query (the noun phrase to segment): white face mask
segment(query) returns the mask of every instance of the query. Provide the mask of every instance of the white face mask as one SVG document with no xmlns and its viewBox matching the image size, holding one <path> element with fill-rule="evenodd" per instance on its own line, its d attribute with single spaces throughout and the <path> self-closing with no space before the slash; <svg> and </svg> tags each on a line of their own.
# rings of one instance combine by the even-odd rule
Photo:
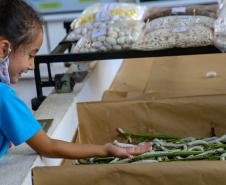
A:
<svg viewBox="0 0 226 185">
<path fill-rule="evenodd" d="M 10 83 L 10 79 L 8 70 L 9 62 L 9 56 L 11 52 L 11 48 L 9 48 L 8 51 L 8 53 L 6 57 L 0 60 L 0 81 L 9 85 Z"/>
</svg>

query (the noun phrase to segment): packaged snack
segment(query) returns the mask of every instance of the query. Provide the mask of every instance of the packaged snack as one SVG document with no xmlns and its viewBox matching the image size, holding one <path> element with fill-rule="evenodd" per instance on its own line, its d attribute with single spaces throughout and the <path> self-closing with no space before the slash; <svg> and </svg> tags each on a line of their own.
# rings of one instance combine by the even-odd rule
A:
<svg viewBox="0 0 226 185">
<path fill-rule="evenodd" d="M 164 28 L 175 28 L 184 26 L 188 26 L 192 25 L 197 24 L 203 25 L 208 27 L 213 28 L 214 26 L 215 19 L 205 16 L 191 16 L 187 15 L 189 16 L 170 16 L 158 18 L 153 20 L 149 22 L 150 31 L 155 30 L 161 29 Z"/>
<path fill-rule="evenodd" d="M 73 46 L 72 52 L 78 53 L 91 52 L 100 52 L 116 50 L 121 50 L 130 49 L 135 42 L 137 42 L 137 40 L 142 31 L 144 24 L 143 22 L 137 21 L 121 21 L 112 23 L 108 22 L 97 22 L 93 28 L 93 31 L 85 37 L 82 37 L 74 47 Z"/>
<path fill-rule="evenodd" d="M 213 29 L 214 19 L 208 17 L 202 16 L 170 16 L 156 19 L 146 24 L 145 28 L 143 32 L 138 40 L 138 42 L 133 45 L 133 49 L 146 50 L 154 50 L 167 49 L 177 47 L 181 48 L 202 46 L 213 45 Z"/>
</svg>

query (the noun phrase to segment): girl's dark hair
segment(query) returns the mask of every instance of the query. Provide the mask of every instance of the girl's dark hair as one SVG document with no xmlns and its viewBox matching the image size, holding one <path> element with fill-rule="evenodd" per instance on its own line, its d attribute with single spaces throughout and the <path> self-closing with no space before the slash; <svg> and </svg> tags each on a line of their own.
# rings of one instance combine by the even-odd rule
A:
<svg viewBox="0 0 226 185">
<path fill-rule="evenodd" d="M 31 6 L 30 6 L 23 0 L 0 0 L 0 36 L 1 36 L 10 41 L 14 50 L 22 45 L 30 44 L 34 37 L 36 33 L 37 35 L 36 29 L 41 29 L 42 31 L 42 26 L 43 24 L 41 19 Z"/>
</svg>

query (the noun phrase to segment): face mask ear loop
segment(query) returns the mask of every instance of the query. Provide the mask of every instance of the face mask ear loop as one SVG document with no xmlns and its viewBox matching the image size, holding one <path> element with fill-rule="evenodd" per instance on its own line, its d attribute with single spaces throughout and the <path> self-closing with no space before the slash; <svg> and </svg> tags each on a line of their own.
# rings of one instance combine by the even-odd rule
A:
<svg viewBox="0 0 226 185">
<path fill-rule="evenodd" d="M 11 55 L 12 50 L 9 46 L 8 51 L 7 57 L 8 56 L 9 58 L 10 53 Z"/>
</svg>

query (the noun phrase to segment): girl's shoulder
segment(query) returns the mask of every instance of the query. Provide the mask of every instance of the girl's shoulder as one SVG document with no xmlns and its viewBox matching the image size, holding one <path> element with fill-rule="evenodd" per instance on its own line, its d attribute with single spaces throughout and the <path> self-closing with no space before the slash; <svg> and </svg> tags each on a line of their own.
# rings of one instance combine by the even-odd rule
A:
<svg viewBox="0 0 226 185">
<path fill-rule="evenodd" d="M 1 82 L 0 83 L 0 98 L 3 97 L 13 95 L 15 95 L 15 91 L 9 86 Z"/>
</svg>

